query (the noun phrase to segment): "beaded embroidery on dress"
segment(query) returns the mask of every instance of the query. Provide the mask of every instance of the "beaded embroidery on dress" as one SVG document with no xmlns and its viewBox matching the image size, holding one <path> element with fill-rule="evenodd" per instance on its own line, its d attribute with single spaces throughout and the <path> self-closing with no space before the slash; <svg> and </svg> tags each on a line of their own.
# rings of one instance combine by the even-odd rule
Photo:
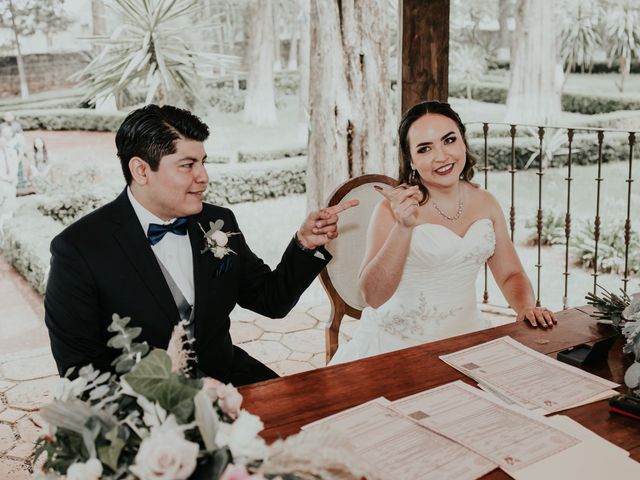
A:
<svg viewBox="0 0 640 480">
<path fill-rule="evenodd" d="M 410 249 L 401 280 L 396 291 L 389 300 L 376 309 L 367 306 L 363 311 L 358 328 L 350 342 L 340 345 L 330 364 L 340 363 L 458 335 L 490 327 L 489 322 L 481 317 L 476 301 L 476 278 L 482 266 L 493 254 L 495 247 L 495 234 L 492 221 L 486 217 L 471 224 L 464 236 L 460 236 L 446 227 L 435 224 L 421 224 L 414 228 Z"/>
</svg>

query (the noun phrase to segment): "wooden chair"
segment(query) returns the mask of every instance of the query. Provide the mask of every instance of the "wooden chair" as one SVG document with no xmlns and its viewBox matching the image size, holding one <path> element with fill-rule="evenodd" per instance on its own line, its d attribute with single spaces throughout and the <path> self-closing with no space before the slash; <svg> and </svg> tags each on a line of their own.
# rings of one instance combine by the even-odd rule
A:
<svg viewBox="0 0 640 480">
<path fill-rule="evenodd" d="M 340 213 L 339 236 L 327 244 L 327 250 L 333 255 L 333 259 L 321 273 L 320 280 L 329 297 L 331 305 L 331 316 L 330 323 L 325 331 L 326 359 L 327 364 L 338 349 L 340 325 L 345 314 L 359 320 L 362 310 L 366 305 L 358 289 L 358 277 L 365 250 L 368 227 L 373 210 L 382 198 L 380 194 L 374 190 L 373 185 L 389 186 L 396 187 L 397 181 L 385 175 L 370 174 L 354 178 L 344 183 L 333 192 L 328 201 L 328 207 L 347 200 L 356 199 L 360 200 L 360 205 Z"/>
</svg>

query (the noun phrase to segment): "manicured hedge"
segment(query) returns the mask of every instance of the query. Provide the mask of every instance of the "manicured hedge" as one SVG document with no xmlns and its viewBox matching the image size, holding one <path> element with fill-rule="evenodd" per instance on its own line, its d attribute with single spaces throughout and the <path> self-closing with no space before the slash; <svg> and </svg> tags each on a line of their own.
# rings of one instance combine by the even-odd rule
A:
<svg viewBox="0 0 640 480">
<path fill-rule="evenodd" d="M 41 129 L 52 130 L 75 130 L 98 131 L 116 131 L 126 116 L 127 112 L 102 112 L 91 109 L 77 109 L 32 109 L 15 111 L 16 118 L 25 130 Z"/>
<path fill-rule="evenodd" d="M 622 110 L 640 110 L 640 97 L 630 98 L 625 98 L 617 96 L 591 95 L 572 93 L 564 93 L 562 97 L 562 107 L 563 111 L 587 114 L 593 114 L 604 113 Z M 497 103 L 502 104 L 506 103 L 508 88 L 500 84 L 476 82 L 472 87 L 472 96 L 474 100 L 492 103 Z M 461 84 L 450 83 L 449 88 L 449 97 L 466 98 L 466 86 Z"/>
<path fill-rule="evenodd" d="M 268 151 L 238 151 L 238 162 L 243 163 L 272 160 L 295 157 L 306 156 L 307 154 L 307 147 L 301 147 L 297 148 L 280 149 Z"/>
<path fill-rule="evenodd" d="M 575 134 L 572 144 L 572 165 L 584 165 L 596 163 L 598 159 L 598 147 L 596 133 L 591 134 Z M 511 168 L 511 139 L 507 137 L 500 138 L 489 138 L 487 144 L 487 162 L 492 170 L 507 170 Z M 625 133 L 610 133 L 604 137 L 602 152 L 602 159 L 604 163 L 616 161 L 627 161 L 629 152 L 628 137 Z M 522 169 L 533 153 L 537 153 L 539 149 L 539 141 L 533 137 L 516 137 L 515 148 L 515 164 L 518 169 Z M 480 138 L 470 138 L 469 143 L 471 151 L 475 154 L 478 160 L 477 168 L 484 166 L 484 141 Z M 555 155 L 552 166 L 566 165 L 567 155 Z M 537 168 L 538 162 L 537 158 L 529 168 Z"/>
<path fill-rule="evenodd" d="M 595 74 L 606 73 L 619 73 L 619 62 L 615 61 L 611 65 L 607 62 L 595 62 L 590 70 L 585 70 L 585 73 L 591 73 Z M 506 61 L 500 61 L 494 62 L 496 67 L 490 70 L 510 70 L 510 61 Z M 640 62 L 632 62 L 630 68 L 630 73 L 640 73 Z M 582 70 L 580 66 L 576 66 L 570 71 L 573 73 L 582 73 Z"/>
<path fill-rule="evenodd" d="M 249 163 L 213 166 L 208 169 L 210 180 L 206 195 L 206 201 L 216 204 L 228 204 L 257 201 L 298 193 L 304 193 L 306 189 L 305 183 L 306 173 L 306 157 L 264 161 L 259 163 Z"/>
<path fill-rule="evenodd" d="M 18 215 L 5 223 L 3 230 L 3 241 L 0 247 L 4 259 L 16 269 L 39 293 L 44 294 L 47 280 L 50 262 L 49 246 L 53 237 L 62 231 L 63 225 L 46 216 L 39 214 L 35 210 L 28 214 Z"/>
</svg>

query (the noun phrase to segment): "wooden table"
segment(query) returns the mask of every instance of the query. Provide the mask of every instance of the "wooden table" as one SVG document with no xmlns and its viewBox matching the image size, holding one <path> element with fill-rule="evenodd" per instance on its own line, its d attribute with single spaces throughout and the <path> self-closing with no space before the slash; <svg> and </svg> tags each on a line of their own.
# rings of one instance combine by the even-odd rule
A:
<svg viewBox="0 0 640 480">
<path fill-rule="evenodd" d="M 439 356 L 507 335 L 535 350 L 553 357 L 559 351 L 578 344 L 591 342 L 610 336 L 613 332 L 612 327 L 597 324 L 589 315 L 592 307 L 582 307 L 557 313 L 558 324 L 549 330 L 531 328 L 524 324 L 510 324 L 331 367 L 319 369 L 247 386 L 239 389 L 244 397 L 243 407 L 262 418 L 265 428 L 261 435 L 269 442 L 298 432 L 301 426 L 381 396 L 394 400 L 459 379 L 474 385 L 472 381 L 440 360 Z M 640 462 L 640 422 L 624 416 L 609 413 L 607 401 L 601 401 L 562 412 L 606 439 L 630 452 L 632 458 Z M 632 358 L 622 355 L 623 338 L 620 337 L 610 350 L 608 359 L 585 370 L 618 383 L 623 383 L 623 375 Z M 486 478 L 508 478 L 502 471 L 494 471 Z"/>
</svg>

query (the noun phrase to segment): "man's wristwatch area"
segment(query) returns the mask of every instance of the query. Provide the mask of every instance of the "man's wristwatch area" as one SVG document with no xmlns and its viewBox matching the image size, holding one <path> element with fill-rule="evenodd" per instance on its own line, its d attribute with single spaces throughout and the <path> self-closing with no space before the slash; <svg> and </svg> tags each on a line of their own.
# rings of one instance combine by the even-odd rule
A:
<svg viewBox="0 0 640 480">
<path fill-rule="evenodd" d="M 304 246 L 299 239 L 296 231 L 293 236 L 293 240 L 297 246 L 299 248 L 303 251 L 308 252 L 314 252 L 318 249 L 315 248 L 311 249 Z"/>
</svg>

